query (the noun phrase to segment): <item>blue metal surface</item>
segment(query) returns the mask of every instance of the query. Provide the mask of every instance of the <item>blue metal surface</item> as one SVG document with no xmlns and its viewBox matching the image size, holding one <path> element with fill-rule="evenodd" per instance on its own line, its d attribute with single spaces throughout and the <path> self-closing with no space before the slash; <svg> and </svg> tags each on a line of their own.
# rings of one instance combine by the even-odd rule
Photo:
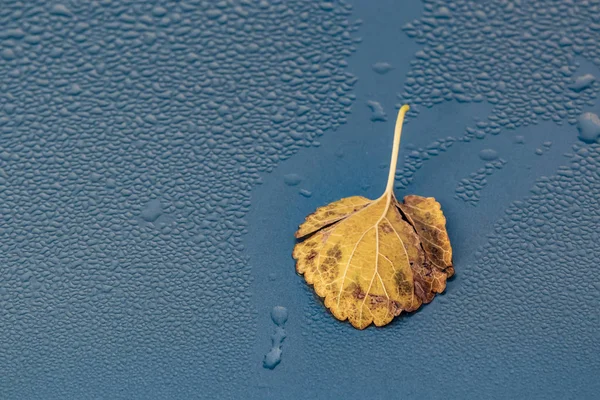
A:
<svg viewBox="0 0 600 400">
<path fill-rule="evenodd" d="M 94 2 L 0 2 L 0 399 L 316 399 L 403 398 L 594 399 L 598 394 L 600 282 L 597 277 L 600 177 L 599 114 L 600 10 L 594 2 L 425 1 L 403 4 L 393 1 L 318 2 L 306 0 L 149 2 L 105 0 Z M 414 314 L 401 316 L 386 328 L 359 331 L 334 319 L 295 270 L 291 254 L 296 226 L 318 206 L 358 193 L 374 199 L 383 190 L 397 105 L 405 102 L 413 106 L 402 140 L 396 193 L 437 197 L 443 207 L 454 250 L 456 277 L 449 281 L 446 292 Z"/>
</svg>

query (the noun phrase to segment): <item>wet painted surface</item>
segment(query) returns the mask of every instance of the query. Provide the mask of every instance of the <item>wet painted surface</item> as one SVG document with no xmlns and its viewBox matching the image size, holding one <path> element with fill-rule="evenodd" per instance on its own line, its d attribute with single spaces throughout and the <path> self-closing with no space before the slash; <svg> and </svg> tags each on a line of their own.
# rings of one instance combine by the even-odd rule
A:
<svg viewBox="0 0 600 400">
<path fill-rule="evenodd" d="M 595 273 L 600 215 L 600 156 L 597 95 L 600 60 L 600 11 L 594 2 L 537 1 L 524 4 L 510 2 L 430 1 L 401 7 L 394 1 L 311 2 L 269 1 L 150 3 L 118 1 L 4 4 L 0 14 L 0 392 L 5 399 L 317 398 L 595 398 L 598 391 L 600 282 Z M 385 182 L 396 104 L 407 101 L 414 107 L 403 137 L 396 193 L 434 196 L 443 205 L 454 250 L 456 276 L 431 304 L 380 329 L 357 330 L 332 318 L 295 271 L 291 256 L 297 224 L 318 206 L 349 195 L 379 196 Z"/>
</svg>

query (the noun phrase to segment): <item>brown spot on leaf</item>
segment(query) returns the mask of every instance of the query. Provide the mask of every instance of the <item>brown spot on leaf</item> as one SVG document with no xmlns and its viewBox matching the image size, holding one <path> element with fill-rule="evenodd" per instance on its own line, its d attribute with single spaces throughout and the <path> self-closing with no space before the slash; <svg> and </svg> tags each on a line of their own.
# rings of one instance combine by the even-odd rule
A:
<svg viewBox="0 0 600 400">
<path fill-rule="evenodd" d="M 337 261 L 341 260 L 342 256 L 342 252 L 340 247 L 339 244 L 335 244 L 332 248 L 328 249 L 327 254 L 327 256 L 332 257 Z"/>
<path fill-rule="evenodd" d="M 399 281 L 400 282 L 405 281 L 405 273 L 404 275 L 403 271 L 396 271 L 394 275 L 394 279 L 397 285 Z"/>
<path fill-rule="evenodd" d="M 433 293 L 429 297 L 430 289 L 426 291 L 423 287 L 422 283 L 425 283 L 420 281 L 416 278 L 414 284 L 414 291 L 416 296 L 424 303 L 429 303 L 433 297 Z"/>
<path fill-rule="evenodd" d="M 313 263 L 318 254 L 315 250 L 311 250 L 306 257 L 305 262 L 306 260 L 307 265 L 309 265 Z"/>
<path fill-rule="evenodd" d="M 385 223 L 381 223 L 380 227 L 383 232 L 387 234 L 388 234 L 394 231 L 393 230 L 391 226 L 389 224 Z"/>
<path fill-rule="evenodd" d="M 332 266 L 335 265 L 335 261 L 334 259 L 330 257 L 326 257 L 319 267 L 319 270 L 323 273 L 327 273 Z"/>
<path fill-rule="evenodd" d="M 394 316 L 398 316 L 403 310 L 399 302 L 395 301 L 390 301 L 388 304 L 390 311 Z"/>
<path fill-rule="evenodd" d="M 363 300 L 365 297 L 365 293 L 362 289 L 358 284 L 353 284 L 348 287 L 352 290 L 352 295 L 356 298 L 360 300 Z"/>
<path fill-rule="evenodd" d="M 378 306 L 387 303 L 389 300 L 386 296 L 371 294 L 367 295 L 369 296 L 370 304 L 373 306 Z"/>
<path fill-rule="evenodd" d="M 412 293 L 413 288 L 411 283 L 407 281 L 405 276 L 403 272 L 401 271 L 397 271 L 394 275 L 394 281 L 395 281 L 399 296 L 404 297 Z"/>
<path fill-rule="evenodd" d="M 398 294 L 403 297 L 406 296 L 410 295 L 412 292 L 412 286 L 410 283 L 410 282 L 405 281 L 398 284 Z"/>
<path fill-rule="evenodd" d="M 335 244 L 332 248 L 328 249 L 326 253 L 326 256 L 323 261 L 319 267 L 321 273 L 325 275 L 329 280 L 333 280 L 338 271 L 338 265 L 342 257 L 342 252 L 339 244 Z"/>
</svg>

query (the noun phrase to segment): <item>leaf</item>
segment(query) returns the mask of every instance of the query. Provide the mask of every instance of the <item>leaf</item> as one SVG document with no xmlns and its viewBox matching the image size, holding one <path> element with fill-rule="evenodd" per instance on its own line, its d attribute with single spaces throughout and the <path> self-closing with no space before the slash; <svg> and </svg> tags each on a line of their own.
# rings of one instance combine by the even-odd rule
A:
<svg viewBox="0 0 600 400">
<path fill-rule="evenodd" d="M 373 323 L 377 326 L 386 325 L 403 311 L 410 312 L 431 301 L 437 293 L 444 292 L 447 277 L 453 276 L 452 251 L 445 226 L 446 222 L 439 203 L 435 199 L 411 195 L 405 197 L 403 203 L 398 202 L 393 192 L 393 187 L 403 120 L 409 108 L 406 104 L 399 111 L 395 131 L 392 157 L 386 190 L 378 199 L 372 200 L 359 196 L 348 197 L 319 208 L 302 223 L 295 235 L 299 240 L 293 251 L 297 272 L 303 274 L 307 283 L 313 285 L 315 292 L 324 299 L 325 304 L 336 318 L 343 321 L 347 319 L 356 328 L 363 329 Z"/>
</svg>

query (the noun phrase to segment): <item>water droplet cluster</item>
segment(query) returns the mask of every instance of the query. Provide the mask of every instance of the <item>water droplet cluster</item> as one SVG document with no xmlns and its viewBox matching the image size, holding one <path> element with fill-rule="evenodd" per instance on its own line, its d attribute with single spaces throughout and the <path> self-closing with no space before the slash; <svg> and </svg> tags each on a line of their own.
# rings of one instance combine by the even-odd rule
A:
<svg viewBox="0 0 600 400">
<path fill-rule="evenodd" d="M 271 319 L 276 326 L 273 334 L 271 337 L 272 347 L 269 352 L 265 356 L 263 362 L 263 367 L 269 369 L 273 369 L 280 363 L 282 354 L 282 345 L 286 337 L 284 326 L 288 318 L 288 312 L 286 308 L 281 306 L 275 306 L 271 312 Z"/>
<path fill-rule="evenodd" d="M 505 357 L 514 358 L 517 353 L 519 359 L 536 363 L 540 356 L 535 354 L 541 347 L 558 359 L 575 356 L 582 367 L 597 365 L 597 356 L 588 351 L 598 343 L 597 331 L 600 281 L 593 277 L 600 251 L 597 244 L 600 239 L 597 228 L 600 218 L 597 199 L 600 195 L 600 145 L 594 144 L 589 146 L 575 145 L 570 156 L 570 165 L 560 167 L 555 175 L 540 177 L 525 200 L 513 202 L 505 211 L 505 216 L 495 223 L 494 228 L 487 241 L 476 253 L 476 263 L 469 270 L 453 299 L 459 300 L 450 318 L 459 318 L 458 326 L 476 315 L 486 315 L 490 318 L 479 318 L 480 324 L 476 330 L 467 330 L 470 343 L 484 343 L 492 338 Z M 545 371 L 553 367 L 538 365 Z M 458 343 L 462 351 L 468 350 Z"/>
<path fill-rule="evenodd" d="M 552 120 L 559 124 L 566 120 L 573 125 L 586 105 L 590 104 L 597 95 L 600 86 L 591 75 L 575 76 L 578 65 L 576 58 L 582 57 L 600 66 L 600 26 L 597 21 L 598 5 L 593 2 L 582 2 L 575 4 L 558 0 L 518 4 L 500 2 L 479 2 L 464 0 L 449 2 L 438 0 L 425 0 L 423 17 L 404 26 L 404 31 L 425 47 L 418 51 L 406 79 L 404 92 L 400 95 L 403 100 L 428 107 L 441 102 L 453 100 L 464 102 L 485 101 L 494 105 L 490 116 L 471 131 L 467 132 L 467 138 L 497 133 L 501 129 L 512 129 L 546 120 Z"/>
<path fill-rule="evenodd" d="M 444 101 L 471 102 L 486 102 L 493 105 L 491 113 L 484 119 L 467 128 L 463 135 L 457 135 L 457 140 L 468 141 L 498 134 L 503 130 L 511 130 L 548 120 L 553 121 L 560 125 L 566 122 L 573 125 L 580 121 L 585 108 L 594 104 L 600 88 L 600 84 L 593 74 L 577 72 L 582 58 L 600 67 L 600 25 L 597 18 L 599 6 L 594 2 L 569 2 L 554 0 L 520 3 L 492 2 L 425 0 L 423 16 L 403 27 L 404 31 L 424 48 L 416 53 L 406 79 L 403 92 L 398 95 L 402 103 L 411 103 L 411 115 L 418 114 L 420 107 L 431 107 Z M 404 170 L 399 173 L 399 188 L 403 188 L 412 180 L 414 173 L 430 155 L 430 149 L 422 148 L 405 159 Z M 579 135 L 582 140 L 595 141 L 596 131 Z"/>
<path fill-rule="evenodd" d="M 87 372 L 107 382 L 127 368 L 131 381 L 153 379 L 144 374 L 150 371 L 159 379 L 181 378 L 192 364 L 205 388 L 224 376 L 241 376 L 255 323 L 250 305 L 250 267 L 242 254 L 251 187 L 260 182 L 259 173 L 269 171 L 300 148 L 318 144 L 318 136 L 344 122 L 354 100 L 352 89 L 356 79 L 346 71 L 346 59 L 354 50 L 356 24 L 349 21 L 350 7 L 345 1 L 322 3 L 307 1 L 188 1 L 156 5 L 143 1 L 100 1 L 57 4 L 7 3 L 0 10 L 0 256 L 0 357 L 0 376 L 16 385 L 2 388 L 7 398 L 18 392 L 30 398 L 37 388 L 20 379 L 28 376 L 61 398 L 71 397 L 55 373 Z M 90 368 L 85 370 L 79 360 L 89 360 Z M 177 357 L 177 366 L 162 364 Z"/>
<path fill-rule="evenodd" d="M 455 198 L 464 200 L 467 203 L 474 206 L 479 202 L 482 190 L 487 184 L 487 177 L 493 174 L 497 170 L 503 168 L 507 161 L 501 158 L 496 160 L 488 162 L 483 167 L 478 169 L 477 171 L 470 174 L 468 178 L 461 179 L 458 184 L 455 191 Z"/>
<path fill-rule="evenodd" d="M 416 171 L 421 168 L 426 161 L 448 150 L 457 140 L 455 137 L 449 136 L 448 137 L 438 139 L 424 148 L 420 148 L 412 150 L 405 156 L 402 169 L 395 172 L 396 181 L 395 185 L 396 189 L 404 189 L 411 181 Z"/>
</svg>

